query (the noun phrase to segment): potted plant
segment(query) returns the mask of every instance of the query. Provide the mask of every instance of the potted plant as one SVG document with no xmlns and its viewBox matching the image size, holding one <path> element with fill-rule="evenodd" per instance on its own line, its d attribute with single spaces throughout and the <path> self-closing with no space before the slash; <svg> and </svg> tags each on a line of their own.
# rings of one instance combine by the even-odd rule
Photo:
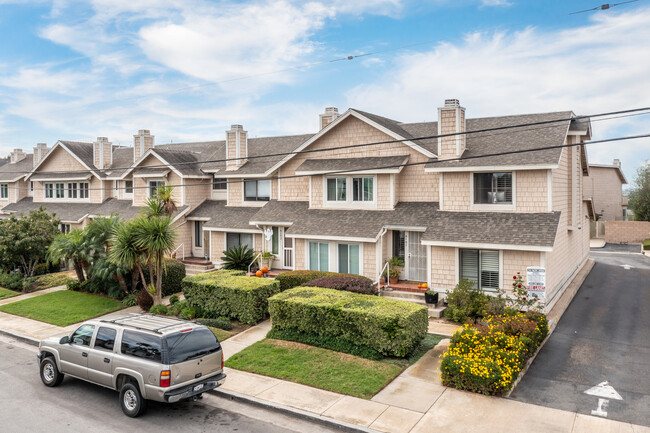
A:
<svg viewBox="0 0 650 433">
<path fill-rule="evenodd" d="M 427 290 L 425 293 L 425 302 L 428 304 L 437 304 L 439 299 L 439 294 L 433 290 Z"/>
<path fill-rule="evenodd" d="M 389 283 L 394 284 L 398 283 L 399 273 L 400 275 L 400 270 L 398 269 L 390 269 L 389 274 Z"/>
<path fill-rule="evenodd" d="M 261 259 L 261 267 L 267 267 L 269 271 L 270 270 L 272 269 L 272 263 L 274 259 L 275 261 L 275 255 L 268 251 L 264 251 L 262 254 Z"/>
</svg>

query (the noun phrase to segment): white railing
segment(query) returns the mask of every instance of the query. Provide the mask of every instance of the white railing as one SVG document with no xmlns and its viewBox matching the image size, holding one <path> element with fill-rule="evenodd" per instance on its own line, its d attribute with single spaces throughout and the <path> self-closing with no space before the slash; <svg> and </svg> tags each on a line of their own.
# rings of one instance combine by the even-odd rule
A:
<svg viewBox="0 0 650 433">
<path fill-rule="evenodd" d="M 375 284 L 379 285 L 379 281 L 381 280 L 381 276 L 385 274 L 386 276 L 386 282 L 388 282 L 390 275 L 390 269 L 389 262 L 386 262 L 381 271 L 378 275 L 377 280 L 375 283 Z"/>
<path fill-rule="evenodd" d="M 182 242 L 177 248 L 172 251 L 171 256 L 174 257 L 175 257 L 176 252 L 180 249 L 181 249 L 181 260 L 184 260 L 184 245 Z"/>
<path fill-rule="evenodd" d="M 258 260 L 262 255 L 262 253 L 258 253 L 250 264 L 249 263 L 247 275 L 249 275 L 250 274 L 252 265 L 258 261 Z"/>
<path fill-rule="evenodd" d="M 290 248 L 284 247 L 284 256 L 283 267 L 286 268 L 292 268 L 293 266 L 293 248 Z"/>
</svg>

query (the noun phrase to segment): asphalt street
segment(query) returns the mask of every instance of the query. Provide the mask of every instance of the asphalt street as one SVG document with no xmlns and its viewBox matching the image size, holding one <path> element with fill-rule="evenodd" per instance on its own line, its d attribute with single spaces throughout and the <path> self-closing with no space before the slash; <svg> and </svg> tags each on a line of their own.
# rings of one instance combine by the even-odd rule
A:
<svg viewBox="0 0 650 433">
<path fill-rule="evenodd" d="M 244 432 L 259 433 L 302 432 L 334 432 L 325 427 L 269 411 L 210 395 L 199 401 L 168 404 L 150 402 L 147 412 L 139 418 L 133 419 L 124 416 L 119 405 L 117 392 L 72 378 L 66 378 L 58 388 L 47 388 L 40 381 L 36 356 L 36 348 L 0 336 L 0 430 L 4 433 L 19 433 L 36 431 L 59 432 L 154 432 Z"/>
<path fill-rule="evenodd" d="M 555 330 L 511 396 L 514 400 L 591 415 L 600 403 L 597 396 L 585 394 L 587 390 L 606 381 L 621 396 L 622 400 L 607 398 L 602 411 L 609 419 L 650 426 L 650 258 L 637 254 L 626 254 L 624 248 L 598 250 L 591 255 L 597 262 L 559 322 Z"/>
</svg>

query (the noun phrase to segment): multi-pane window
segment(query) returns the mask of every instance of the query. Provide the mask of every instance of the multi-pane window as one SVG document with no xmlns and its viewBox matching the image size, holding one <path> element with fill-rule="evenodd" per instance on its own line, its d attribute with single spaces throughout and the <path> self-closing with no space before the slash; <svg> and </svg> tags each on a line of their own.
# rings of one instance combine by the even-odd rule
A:
<svg viewBox="0 0 650 433">
<path fill-rule="evenodd" d="M 4 183 L 6 184 L 0 184 L 0 198 L 3 199 L 7 199 L 8 197 L 8 184 Z"/>
<path fill-rule="evenodd" d="M 166 182 L 162 181 L 149 181 L 149 197 L 155 197 L 157 194 L 159 189 L 164 187 Z"/>
<path fill-rule="evenodd" d="M 51 183 L 45 183 L 44 186 L 44 194 L 45 198 L 53 198 L 53 184 Z"/>
<path fill-rule="evenodd" d="M 215 178 L 213 179 L 212 188 L 214 190 L 226 190 L 227 188 L 227 179 L 223 178 Z"/>
<path fill-rule="evenodd" d="M 512 172 L 496 172 L 494 173 L 474 173 L 474 204 L 512 204 Z"/>
<path fill-rule="evenodd" d="M 68 183 L 68 198 L 77 198 L 78 194 L 78 190 L 77 183 Z"/>
<path fill-rule="evenodd" d="M 44 183 L 44 197 L 50 199 L 89 199 L 89 183 L 85 182 L 77 183 L 72 182 L 67 184 L 61 183 Z"/>
<path fill-rule="evenodd" d="M 60 198 L 65 198 L 65 193 L 64 184 L 62 183 L 56 183 L 55 186 L 55 198 L 59 199 Z"/>
<path fill-rule="evenodd" d="M 79 198 L 85 199 L 89 198 L 89 183 L 79 183 Z"/>
<path fill-rule="evenodd" d="M 70 224 L 61 223 L 60 225 L 59 223 L 59 228 L 62 234 L 66 234 L 70 232 L 71 228 Z"/>
<path fill-rule="evenodd" d="M 246 180 L 244 183 L 244 199 L 247 201 L 269 201 L 271 194 L 271 181 L 268 179 L 262 179 L 260 180 Z"/>
<path fill-rule="evenodd" d="M 226 244 L 226 249 L 228 250 L 234 247 L 239 247 L 243 245 L 247 246 L 251 249 L 253 249 L 253 235 L 249 233 L 227 233 Z"/>
<path fill-rule="evenodd" d="M 459 249 L 460 259 L 460 278 L 469 280 L 475 284 L 478 288 L 486 290 L 494 290 L 500 288 L 499 255 L 499 251 L 493 250 Z"/>
<path fill-rule="evenodd" d="M 327 178 L 327 201 L 347 201 L 347 179 L 344 177 L 339 177 L 337 178 Z"/>
<path fill-rule="evenodd" d="M 373 201 L 373 177 L 355 177 L 352 179 L 353 195 L 353 201 Z"/>
<path fill-rule="evenodd" d="M 338 244 L 338 257 L 339 267 L 338 272 L 343 273 L 359 274 L 360 270 L 360 248 L 358 244 Z"/>
<path fill-rule="evenodd" d="M 125 187 L 124 193 L 127 194 L 133 194 L 133 181 L 131 180 L 125 180 L 124 183 L 124 189 Z"/>
<path fill-rule="evenodd" d="M 309 242 L 309 269 L 319 271 L 328 271 L 329 265 L 329 244 L 321 242 Z"/>
</svg>

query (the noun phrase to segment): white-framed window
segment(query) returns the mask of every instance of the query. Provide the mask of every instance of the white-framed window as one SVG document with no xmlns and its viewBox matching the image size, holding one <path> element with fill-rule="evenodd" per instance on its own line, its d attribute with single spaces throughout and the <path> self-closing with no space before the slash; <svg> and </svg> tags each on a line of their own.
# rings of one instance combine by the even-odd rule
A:
<svg viewBox="0 0 650 433">
<path fill-rule="evenodd" d="M 152 180 L 154 181 L 149 181 L 149 197 L 153 197 L 156 196 L 159 189 L 165 187 L 165 181 L 159 180 Z"/>
<path fill-rule="evenodd" d="M 199 247 L 199 248 L 203 246 L 203 222 L 201 221 L 195 221 L 194 224 L 194 243 L 195 247 Z"/>
<path fill-rule="evenodd" d="M 226 238 L 226 249 L 228 250 L 234 247 L 239 247 L 243 245 L 247 245 L 250 249 L 254 249 L 253 234 L 249 233 L 227 233 Z"/>
<path fill-rule="evenodd" d="M 68 198 L 71 198 L 76 199 L 78 195 L 78 188 L 77 183 L 68 183 Z"/>
<path fill-rule="evenodd" d="M 53 198 L 53 190 L 54 184 L 50 183 L 45 183 L 44 186 L 44 197 L 47 198 Z"/>
<path fill-rule="evenodd" d="M 30 181 L 30 192 L 32 192 L 33 194 L 34 188 L 34 182 L 32 181 Z"/>
<path fill-rule="evenodd" d="M 513 176 L 512 172 L 493 172 L 491 173 L 473 173 L 473 200 L 474 204 L 513 204 Z"/>
<path fill-rule="evenodd" d="M 62 223 L 60 225 L 59 223 L 59 228 L 62 234 L 66 234 L 70 232 L 71 228 L 70 224 L 66 224 Z"/>
<path fill-rule="evenodd" d="M 355 204 L 359 205 L 366 204 L 371 204 L 376 201 L 375 186 L 376 180 L 375 176 L 339 176 L 335 177 L 330 177 L 326 178 L 325 189 L 326 203 L 335 204 Z"/>
<path fill-rule="evenodd" d="M 4 184 L 0 184 L 0 199 L 8 199 L 8 184 L 6 183 L 2 183 Z"/>
<path fill-rule="evenodd" d="M 65 192 L 64 183 L 56 183 L 55 186 L 55 198 L 60 199 L 65 198 Z"/>
<path fill-rule="evenodd" d="M 272 230 L 271 250 L 272 254 L 273 254 L 277 256 L 279 253 L 279 227 L 273 225 Z"/>
<path fill-rule="evenodd" d="M 85 182 L 86 183 L 79 183 L 79 198 L 84 199 L 88 199 L 89 197 L 89 183 Z"/>
<path fill-rule="evenodd" d="M 500 286 L 500 254 L 498 250 L 459 249 L 459 256 L 460 270 L 459 274 L 460 278 L 469 280 L 483 290 L 497 290 Z"/>
<path fill-rule="evenodd" d="M 213 181 L 212 186 L 212 190 L 226 190 L 227 188 L 227 179 L 225 178 L 214 178 Z"/>
<path fill-rule="evenodd" d="M 329 243 L 323 242 L 309 241 L 309 269 L 319 271 L 329 271 Z"/>
<path fill-rule="evenodd" d="M 271 183 L 270 179 L 260 179 L 258 180 L 245 180 L 244 185 L 244 201 L 269 201 L 271 194 Z"/>
<path fill-rule="evenodd" d="M 49 199 L 89 199 L 89 182 L 83 182 L 77 183 L 75 182 L 66 183 L 43 183 L 44 191 L 44 198 Z"/>
<path fill-rule="evenodd" d="M 125 180 L 124 183 L 124 194 L 133 194 L 133 180 Z"/>
<path fill-rule="evenodd" d="M 338 272 L 343 273 L 360 274 L 360 244 L 348 244 L 338 243 Z"/>
</svg>

